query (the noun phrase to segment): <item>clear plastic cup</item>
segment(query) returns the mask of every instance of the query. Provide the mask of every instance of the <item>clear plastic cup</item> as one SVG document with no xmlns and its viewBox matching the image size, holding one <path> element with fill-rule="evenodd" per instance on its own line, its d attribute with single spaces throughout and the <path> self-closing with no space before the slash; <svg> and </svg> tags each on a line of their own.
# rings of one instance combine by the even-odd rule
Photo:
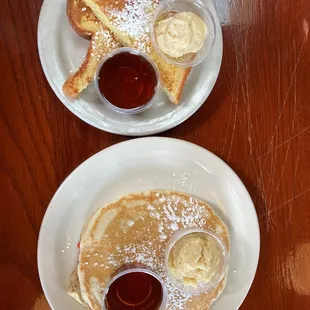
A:
<svg viewBox="0 0 310 310">
<path fill-rule="evenodd" d="M 209 291 L 216 287 L 222 280 L 227 272 L 229 259 L 229 253 L 226 248 L 224 244 L 218 236 L 212 232 L 208 230 L 193 228 L 186 229 L 180 230 L 173 234 L 173 235 L 168 242 L 165 252 L 165 265 L 166 271 L 172 284 L 178 289 L 183 292 L 190 294 L 198 294 Z M 195 233 L 204 234 L 206 238 L 213 242 L 218 252 L 219 258 L 219 263 L 216 268 L 214 273 L 209 282 L 198 282 L 197 287 L 185 285 L 180 279 L 176 279 L 174 275 L 172 275 L 170 269 L 169 271 L 168 262 L 170 253 L 175 244 L 181 239 L 191 234 L 197 234 Z"/>
<path fill-rule="evenodd" d="M 122 47 L 124 48 L 119 48 L 107 54 L 101 61 L 98 65 L 94 77 L 94 84 L 96 92 L 100 100 L 107 106 L 112 110 L 119 113 L 131 115 L 140 113 L 146 110 L 151 107 L 154 102 L 157 93 L 159 89 L 160 83 L 159 71 L 156 65 L 152 59 L 146 54 L 136 49 L 127 47 Z M 99 79 L 98 79 L 100 71 L 105 62 L 109 59 L 120 53 L 131 53 L 142 57 L 151 64 L 155 72 L 157 80 L 157 84 L 152 98 L 147 103 L 142 106 L 136 108 L 130 109 L 126 109 L 118 107 L 114 105 L 104 96 L 100 90 L 99 85 Z"/>
<path fill-rule="evenodd" d="M 152 43 L 155 49 L 159 55 L 169 62 L 176 65 L 184 67 L 191 67 L 199 64 L 208 56 L 212 49 L 216 36 L 216 32 L 215 23 L 213 15 L 210 10 L 206 4 L 199 0 L 165 0 L 159 4 L 157 8 L 154 13 L 151 29 Z M 174 58 L 162 52 L 160 48 L 157 43 L 155 31 L 156 26 L 159 20 L 165 15 L 171 13 L 178 13 L 180 12 L 191 12 L 199 16 L 203 20 L 207 27 L 207 35 L 203 45 L 202 49 L 196 53 L 190 53 L 183 56 L 179 58 Z"/>
<path fill-rule="evenodd" d="M 164 282 L 163 281 L 157 274 L 150 270 L 143 267 L 133 267 L 132 269 L 133 264 L 123 267 L 120 272 L 113 277 L 109 282 L 104 292 L 103 298 L 102 307 L 103 310 L 107 310 L 105 301 L 110 288 L 112 284 L 113 283 L 120 278 L 130 273 L 144 273 L 149 275 L 153 277 L 157 280 L 158 280 L 161 285 L 162 291 L 162 300 L 160 306 L 157 310 L 166 310 L 168 303 L 168 293 Z M 130 269 L 125 269 L 128 267 Z"/>
</svg>

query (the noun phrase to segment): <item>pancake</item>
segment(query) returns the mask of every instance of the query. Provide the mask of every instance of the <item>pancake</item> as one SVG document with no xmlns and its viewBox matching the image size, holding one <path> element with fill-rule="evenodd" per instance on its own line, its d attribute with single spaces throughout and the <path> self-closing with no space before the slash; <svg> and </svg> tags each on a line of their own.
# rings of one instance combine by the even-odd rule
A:
<svg viewBox="0 0 310 310">
<path fill-rule="evenodd" d="M 69 290 L 68 289 L 68 294 L 85 307 L 88 307 L 86 303 L 84 301 L 81 295 L 79 279 L 78 278 L 77 270 L 75 270 L 72 274 L 70 280 L 71 284 Z"/>
<path fill-rule="evenodd" d="M 123 266 L 133 263 L 150 269 L 157 273 L 166 283 L 169 297 L 168 309 L 188 309 L 203 310 L 207 309 L 223 290 L 226 282 L 226 275 L 217 287 L 210 292 L 192 296 L 181 293 L 171 284 L 164 267 L 164 253 L 168 240 L 176 230 L 193 227 L 207 229 L 216 233 L 229 250 L 229 235 L 227 227 L 215 213 L 211 207 L 206 203 L 183 193 L 167 191 L 146 191 L 146 192 L 127 195 L 99 209 L 91 218 L 85 226 L 81 235 L 79 260 L 77 268 L 77 277 L 73 278 L 70 293 L 76 300 L 94 310 L 101 310 L 103 292 L 108 282 L 119 270 Z"/>
</svg>

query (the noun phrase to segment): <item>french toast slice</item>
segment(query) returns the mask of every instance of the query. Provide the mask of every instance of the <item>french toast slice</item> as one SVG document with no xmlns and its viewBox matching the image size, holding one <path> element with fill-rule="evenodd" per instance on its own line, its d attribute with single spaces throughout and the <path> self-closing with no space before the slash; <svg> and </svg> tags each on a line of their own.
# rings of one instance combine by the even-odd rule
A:
<svg viewBox="0 0 310 310">
<path fill-rule="evenodd" d="M 190 72 L 191 68 L 184 68 L 173 65 L 164 60 L 161 56 L 157 54 L 152 45 L 151 40 L 150 29 L 154 10 L 158 4 L 158 0 L 82 0 L 92 11 L 99 21 L 112 32 L 122 45 L 136 48 L 148 54 L 153 59 L 157 66 L 160 74 L 161 82 L 161 86 L 168 96 L 170 101 L 175 104 L 179 103 L 186 80 Z"/>
<path fill-rule="evenodd" d="M 89 85 L 93 78 L 97 67 L 100 61 L 106 54 L 120 46 L 118 42 L 114 38 L 110 31 L 102 26 L 102 28 L 93 35 L 92 35 L 89 47 L 85 58 L 82 64 L 76 72 L 64 83 L 63 88 L 63 92 L 68 96 L 73 98 L 78 96 Z"/>
<path fill-rule="evenodd" d="M 67 0 L 67 16 L 70 24 L 77 34 L 86 39 L 90 40 L 92 35 L 99 30 L 99 24 L 98 20 L 94 15 L 90 9 L 84 5 L 84 3 L 80 0 Z"/>
<path fill-rule="evenodd" d="M 70 97 L 77 97 L 89 84 L 93 78 L 98 64 L 102 58 L 109 52 L 121 46 L 120 45 L 111 32 L 99 22 L 90 9 L 85 6 L 84 3 L 79 0 L 68 0 L 67 5 L 67 14 L 72 27 L 80 36 L 90 39 L 89 47 L 85 58 L 77 72 L 67 79 L 63 86 L 63 90 L 64 94 Z"/>
</svg>

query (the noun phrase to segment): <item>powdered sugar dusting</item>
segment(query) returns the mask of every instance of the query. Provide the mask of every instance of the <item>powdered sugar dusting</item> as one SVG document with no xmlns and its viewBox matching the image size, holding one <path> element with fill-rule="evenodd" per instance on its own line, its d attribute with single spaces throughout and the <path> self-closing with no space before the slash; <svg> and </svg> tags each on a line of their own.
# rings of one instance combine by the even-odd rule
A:
<svg viewBox="0 0 310 310">
<path fill-rule="evenodd" d="M 180 193 L 172 193 L 164 191 L 148 191 L 143 194 L 145 198 L 145 203 L 141 205 L 141 196 L 129 195 L 120 202 L 123 207 L 122 212 L 122 217 L 112 224 L 112 229 L 105 234 L 101 242 L 104 247 L 99 250 L 94 247 L 88 251 L 93 254 L 80 263 L 86 268 L 100 268 L 101 272 L 105 271 L 108 277 L 121 267 L 130 264 L 141 265 L 154 271 L 162 278 L 166 285 L 168 292 L 168 305 L 167 309 L 175 310 L 194 309 L 205 309 L 210 303 L 217 296 L 217 292 L 213 292 L 210 296 L 208 295 L 202 300 L 196 296 L 185 294 L 176 289 L 170 280 L 166 272 L 164 263 L 165 257 L 165 249 L 168 241 L 174 232 L 180 229 L 192 227 L 203 228 L 207 228 L 218 233 L 224 240 L 228 235 L 227 229 L 213 213 L 211 209 L 199 200 Z M 124 234 L 120 235 L 122 228 L 124 221 L 124 215 L 126 219 L 125 221 L 128 231 Z M 139 201 L 139 205 L 133 206 L 135 201 Z M 111 204 L 111 208 L 115 207 Z M 103 282 L 106 283 L 107 279 Z"/>
<path fill-rule="evenodd" d="M 96 32 L 92 37 L 91 44 L 91 55 L 92 57 L 96 57 L 99 62 L 103 56 L 108 52 L 120 46 L 119 45 L 118 43 L 115 39 L 110 31 L 104 28 L 102 28 Z"/>
<path fill-rule="evenodd" d="M 112 21 L 119 30 L 125 33 L 131 37 L 135 42 L 137 48 L 143 51 L 146 51 L 147 45 L 146 43 L 150 41 L 150 28 L 152 17 L 152 13 L 154 9 L 158 2 L 151 0 L 125 0 L 124 6 L 122 9 L 112 8 L 108 9 L 109 13 L 111 17 Z"/>
</svg>

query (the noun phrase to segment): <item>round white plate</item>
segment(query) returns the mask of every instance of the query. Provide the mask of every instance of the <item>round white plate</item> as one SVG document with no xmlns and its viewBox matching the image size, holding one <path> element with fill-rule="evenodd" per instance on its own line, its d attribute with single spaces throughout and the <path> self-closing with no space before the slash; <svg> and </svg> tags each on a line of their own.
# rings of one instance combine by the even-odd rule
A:
<svg viewBox="0 0 310 310">
<path fill-rule="evenodd" d="M 84 309 L 67 294 L 70 281 L 70 275 L 77 265 L 78 253 L 77 245 L 83 226 L 91 214 L 101 206 L 127 193 L 142 191 L 148 189 L 170 189 L 189 193 L 209 203 L 222 218 L 229 228 L 231 240 L 231 256 L 227 284 L 226 288 L 214 305 L 214 310 L 235 310 L 240 306 L 250 287 L 256 271 L 258 261 L 260 244 L 259 229 L 257 217 L 252 201 L 246 189 L 236 174 L 220 159 L 208 151 L 193 144 L 179 140 L 166 138 L 142 138 L 121 143 L 106 149 L 93 156 L 78 167 L 63 183 L 54 196 L 45 214 L 41 228 L 38 244 L 38 259 L 39 273 L 43 289 L 51 307 L 55 310 L 71 310 Z"/>
<path fill-rule="evenodd" d="M 216 24 L 216 38 L 214 46 L 208 58 L 201 64 L 193 69 L 185 86 L 181 102 L 177 107 L 171 103 L 163 92 L 159 93 L 152 108 L 142 114 L 131 116 L 122 115 L 112 111 L 98 100 L 92 84 L 80 95 L 79 99 L 71 100 L 64 96 L 62 89 L 62 85 L 69 76 L 78 69 L 86 53 L 89 42 L 76 34 L 70 25 L 66 13 L 66 0 L 44 0 L 40 15 L 38 27 L 38 46 L 41 63 L 47 79 L 54 92 L 66 107 L 78 117 L 93 126 L 105 131 L 118 134 L 136 136 L 155 134 L 172 128 L 183 122 L 196 112 L 208 97 L 218 76 L 222 59 L 222 34 L 220 24 L 215 10 L 211 0 L 202 0 L 207 4 L 214 15 Z"/>
</svg>

